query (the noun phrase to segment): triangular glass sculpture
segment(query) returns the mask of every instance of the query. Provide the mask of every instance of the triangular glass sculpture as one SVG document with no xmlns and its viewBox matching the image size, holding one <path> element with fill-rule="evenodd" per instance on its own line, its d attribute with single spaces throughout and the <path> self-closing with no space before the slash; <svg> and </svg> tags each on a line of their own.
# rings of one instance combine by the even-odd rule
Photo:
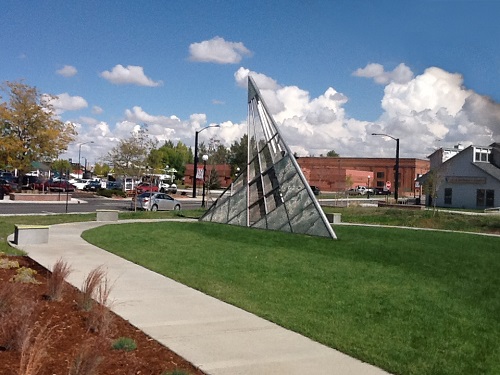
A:
<svg viewBox="0 0 500 375">
<path fill-rule="evenodd" d="M 246 169 L 237 178 L 219 197 L 199 220 L 206 221 L 312 235 L 317 236 L 329 237 L 336 239 L 335 233 L 315 197 L 294 156 L 285 142 L 261 95 L 253 80 L 249 75 L 248 80 L 248 157 Z"/>
</svg>

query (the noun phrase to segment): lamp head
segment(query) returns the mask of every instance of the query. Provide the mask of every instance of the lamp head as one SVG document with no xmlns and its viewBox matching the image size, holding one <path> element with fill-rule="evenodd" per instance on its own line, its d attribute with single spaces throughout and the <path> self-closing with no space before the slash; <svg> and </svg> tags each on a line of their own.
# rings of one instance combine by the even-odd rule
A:
<svg viewBox="0 0 500 375">
<path fill-rule="evenodd" d="M 202 160 L 206 162 L 208 159 L 208 154 L 207 156 L 206 154 L 202 156 Z"/>
</svg>

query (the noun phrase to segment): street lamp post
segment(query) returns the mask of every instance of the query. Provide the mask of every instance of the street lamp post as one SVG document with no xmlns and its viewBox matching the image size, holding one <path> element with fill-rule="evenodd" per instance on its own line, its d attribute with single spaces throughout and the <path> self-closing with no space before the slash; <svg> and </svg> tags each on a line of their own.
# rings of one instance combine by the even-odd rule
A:
<svg viewBox="0 0 500 375">
<path fill-rule="evenodd" d="M 203 155 L 202 158 L 204 163 L 203 174 L 203 184 L 202 203 L 202 207 L 205 207 L 205 198 L 206 174 L 206 163 L 208 159 L 208 155 Z"/>
<path fill-rule="evenodd" d="M 368 174 L 367 187 L 367 196 L 369 200 L 370 197 L 370 180 L 371 176 L 369 175 Z"/>
<path fill-rule="evenodd" d="M 396 138 L 387 134 L 377 133 L 372 133 L 372 135 L 377 136 L 383 136 L 388 137 L 396 141 L 396 157 L 394 171 L 395 169 L 395 178 L 394 197 L 397 204 L 398 200 L 399 180 L 399 138 Z"/>
<path fill-rule="evenodd" d="M 196 175 L 197 177 L 198 156 L 198 137 L 199 133 L 200 133 L 206 129 L 213 127 L 221 127 L 219 126 L 221 125 L 218 124 L 214 125 L 210 125 L 203 128 L 198 131 L 195 131 L 195 141 L 194 162 L 194 166 L 193 171 L 194 169 L 193 176 L 193 192 L 192 197 L 196 199 L 196 184 L 197 180 Z"/>
<path fill-rule="evenodd" d="M 80 176 L 81 164 L 81 149 L 82 145 L 92 143 L 94 143 L 94 141 L 90 141 L 88 142 L 80 143 L 79 145 L 78 162 L 78 178 L 83 178 Z"/>
</svg>

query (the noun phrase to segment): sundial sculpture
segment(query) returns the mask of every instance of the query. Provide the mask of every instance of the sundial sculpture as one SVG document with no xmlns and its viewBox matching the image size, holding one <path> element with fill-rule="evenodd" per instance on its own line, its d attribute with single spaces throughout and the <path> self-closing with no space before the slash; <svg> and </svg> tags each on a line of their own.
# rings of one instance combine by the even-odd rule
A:
<svg viewBox="0 0 500 375">
<path fill-rule="evenodd" d="M 248 142 L 247 165 L 236 179 L 217 199 L 207 211 L 199 220 L 264 229 L 326 237 L 336 239 L 337 237 L 315 197 L 294 156 L 285 142 L 260 93 L 253 79 L 249 75 L 248 80 Z"/>
</svg>

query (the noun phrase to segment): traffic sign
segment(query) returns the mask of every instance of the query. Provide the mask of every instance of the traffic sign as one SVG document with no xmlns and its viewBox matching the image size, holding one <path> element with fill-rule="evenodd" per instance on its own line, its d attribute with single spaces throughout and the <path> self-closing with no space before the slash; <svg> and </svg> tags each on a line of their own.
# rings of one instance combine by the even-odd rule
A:
<svg viewBox="0 0 500 375">
<path fill-rule="evenodd" d="M 386 184 L 386 188 L 389 189 L 390 189 L 392 185 L 390 181 L 387 181 Z"/>
</svg>

